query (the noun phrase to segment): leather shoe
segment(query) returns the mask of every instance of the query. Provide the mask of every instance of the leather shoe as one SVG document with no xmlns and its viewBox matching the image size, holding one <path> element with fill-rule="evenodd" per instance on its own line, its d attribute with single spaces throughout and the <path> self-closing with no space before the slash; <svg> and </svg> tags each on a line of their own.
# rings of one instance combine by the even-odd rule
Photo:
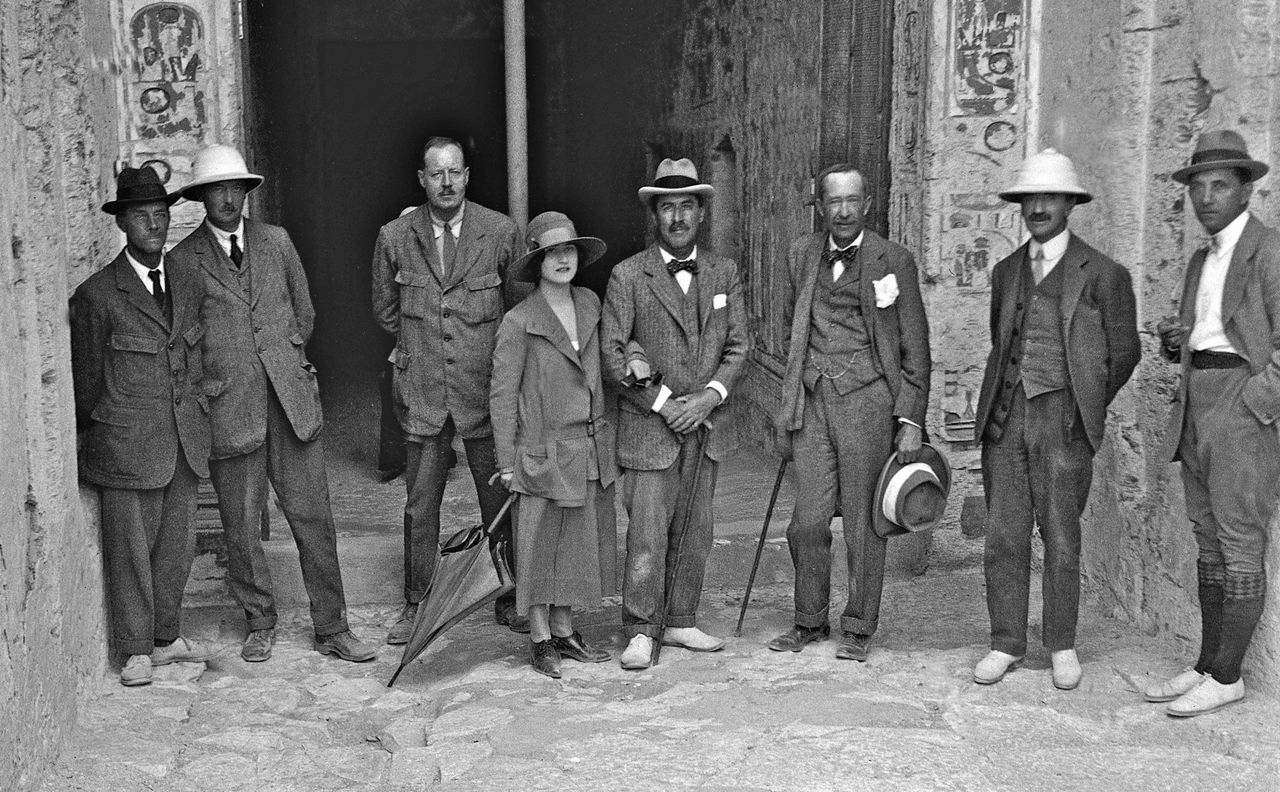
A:
<svg viewBox="0 0 1280 792">
<path fill-rule="evenodd" d="M 524 634 L 529 634 L 530 628 L 528 617 L 519 615 L 514 602 L 497 602 L 495 606 L 495 620 L 497 624 L 508 627 L 513 632 Z"/>
<path fill-rule="evenodd" d="M 1191 691 L 1203 681 L 1206 676 L 1192 668 L 1187 668 L 1175 676 L 1152 685 L 1144 693 L 1144 698 L 1147 702 L 1160 703 L 1172 701 Z"/>
<path fill-rule="evenodd" d="M 241 658 L 247 662 L 262 662 L 270 659 L 275 639 L 275 632 L 273 628 L 250 631 L 242 647 Z"/>
<path fill-rule="evenodd" d="M 859 634 L 849 631 L 843 631 L 838 649 L 835 654 L 837 659 L 850 660 L 861 662 L 866 662 L 869 652 L 869 644 L 872 636 Z"/>
<path fill-rule="evenodd" d="M 364 662 L 374 659 L 376 651 L 372 646 L 362 641 L 349 630 L 323 636 L 316 636 L 314 646 L 315 650 L 322 654 L 333 654 L 341 659 L 353 662 Z"/>
<path fill-rule="evenodd" d="M 653 648 L 653 639 L 643 634 L 634 635 L 620 657 L 621 668 L 628 670 L 640 670 L 649 668 L 651 664 Z"/>
<path fill-rule="evenodd" d="M 605 662 L 611 659 L 611 653 L 604 649 L 586 644 L 578 631 L 574 631 L 570 636 L 553 636 L 550 641 L 561 657 L 567 658 L 584 663 L 598 663 Z"/>
<path fill-rule="evenodd" d="M 415 623 L 419 603 L 406 603 L 399 617 L 388 633 L 386 643 L 390 645 L 402 645 L 408 642 Z"/>
<path fill-rule="evenodd" d="M 771 640 L 767 644 L 767 648 L 773 651 L 781 652 L 785 651 L 800 652 L 807 644 L 826 640 L 830 633 L 830 627 L 826 624 L 813 628 L 801 626 L 797 624 L 787 631 Z"/>
<path fill-rule="evenodd" d="M 995 684 L 1002 680 L 1006 673 L 1016 667 L 1023 658 L 996 650 L 991 650 L 975 667 L 973 676 L 975 683 L 985 685 Z"/>
<path fill-rule="evenodd" d="M 1051 652 L 1052 681 L 1055 688 L 1066 691 L 1075 689 L 1080 683 L 1082 676 L 1082 669 L 1074 649 L 1068 649 Z"/>
<path fill-rule="evenodd" d="M 179 637 L 167 646 L 154 646 L 150 656 L 151 666 L 161 666 L 178 662 L 190 662 L 194 663 L 207 662 L 213 654 L 206 646 L 183 637 Z"/>
<path fill-rule="evenodd" d="M 553 639 L 537 642 L 531 641 L 530 645 L 531 651 L 531 664 L 535 671 L 549 677 L 556 679 L 561 678 L 560 662 L 561 658 Z"/>
<path fill-rule="evenodd" d="M 725 640 L 706 634 L 696 627 L 689 627 L 685 628 L 666 628 L 662 639 L 663 645 L 683 648 L 697 652 L 714 652 L 723 649 L 725 645 Z"/>
<path fill-rule="evenodd" d="M 1245 689 L 1242 678 L 1233 683 L 1225 685 L 1215 680 L 1212 676 L 1206 675 L 1199 685 L 1168 704 L 1166 711 L 1172 717 L 1191 717 L 1212 712 L 1230 704 L 1243 700 L 1245 696 Z"/>
<path fill-rule="evenodd" d="M 121 671 L 120 680 L 123 686 L 138 686 L 147 685 L 152 682 L 152 661 L 148 654 L 130 655 Z"/>
</svg>

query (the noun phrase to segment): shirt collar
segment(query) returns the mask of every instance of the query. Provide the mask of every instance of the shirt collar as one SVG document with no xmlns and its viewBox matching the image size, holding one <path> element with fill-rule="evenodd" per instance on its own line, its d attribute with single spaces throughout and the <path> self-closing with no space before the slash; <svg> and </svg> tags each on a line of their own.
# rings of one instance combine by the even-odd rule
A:
<svg viewBox="0 0 1280 792">
<path fill-rule="evenodd" d="M 229 248 L 231 234 L 236 236 L 239 247 L 243 250 L 245 246 L 244 227 L 244 220 L 242 219 L 235 230 L 229 232 L 223 230 L 212 223 L 206 218 L 205 223 L 215 236 L 215 237 L 224 248 Z"/>
<path fill-rule="evenodd" d="M 1248 210 L 1242 212 L 1237 218 L 1220 231 L 1213 235 L 1216 251 L 1225 251 L 1234 249 L 1241 236 L 1249 218 Z"/>
<path fill-rule="evenodd" d="M 151 269 L 138 261 L 133 257 L 126 246 L 124 253 L 127 259 L 130 264 L 140 277 L 146 280 Z M 164 269 L 164 253 L 161 252 L 160 262 L 155 269 L 163 275 Z"/>
<path fill-rule="evenodd" d="M 669 263 L 672 261 L 677 260 L 676 257 L 659 244 L 658 249 L 664 263 L 665 264 Z M 697 247 L 695 245 L 690 254 L 686 260 L 697 260 Z"/>
<path fill-rule="evenodd" d="M 446 225 L 449 226 L 453 235 L 456 239 L 460 238 L 461 227 L 465 211 L 465 202 L 463 202 L 458 211 L 446 224 L 442 222 L 431 212 L 429 206 L 427 210 L 432 224 L 433 232 L 433 236 L 438 239 L 442 234 Z"/>
<path fill-rule="evenodd" d="M 827 249 L 831 251 L 842 250 L 852 246 L 860 247 L 863 242 L 865 231 L 861 231 L 855 240 L 845 247 L 838 247 L 832 236 L 828 233 L 828 240 Z"/>
<path fill-rule="evenodd" d="M 1044 243 L 1040 243 L 1033 239 L 1030 241 L 1029 254 L 1034 259 L 1037 248 L 1043 250 L 1045 262 L 1056 261 L 1065 254 L 1070 238 L 1069 229 L 1065 229 L 1057 235 Z"/>
</svg>

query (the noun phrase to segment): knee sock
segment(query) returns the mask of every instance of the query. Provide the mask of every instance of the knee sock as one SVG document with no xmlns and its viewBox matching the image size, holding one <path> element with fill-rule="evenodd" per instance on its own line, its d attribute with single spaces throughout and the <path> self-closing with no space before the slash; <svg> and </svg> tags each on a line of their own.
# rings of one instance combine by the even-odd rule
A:
<svg viewBox="0 0 1280 792">
<path fill-rule="evenodd" d="M 1211 673 L 1214 679 L 1221 684 L 1232 684 L 1239 680 L 1241 664 L 1263 611 L 1265 599 L 1266 578 L 1264 574 L 1233 575 L 1228 572 L 1224 594 L 1221 631 L 1218 651 L 1213 661 Z"/>
<path fill-rule="evenodd" d="M 1200 561 L 1198 565 L 1198 592 L 1202 621 L 1200 653 L 1194 669 L 1201 674 L 1209 673 L 1219 646 L 1224 595 L 1225 569 L 1219 564 L 1211 564 Z"/>
</svg>

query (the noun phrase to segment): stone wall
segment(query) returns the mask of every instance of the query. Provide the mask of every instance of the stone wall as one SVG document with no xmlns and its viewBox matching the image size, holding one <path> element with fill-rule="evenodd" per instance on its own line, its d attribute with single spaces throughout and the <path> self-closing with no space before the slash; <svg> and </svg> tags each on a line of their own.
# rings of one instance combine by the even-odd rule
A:
<svg viewBox="0 0 1280 792">
<path fill-rule="evenodd" d="M 32 789 L 57 753 L 79 705 L 105 666 L 105 626 L 95 495 L 78 492 L 66 310 L 69 289 L 103 263 L 114 245 L 109 218 L 97 211 L 114 156 L 114 106 L 106 0 L 22 0 L 0 4 L 0 225 L 11 241 L 0 246 L 0 453 L 0 789 Z"/>
</svg>

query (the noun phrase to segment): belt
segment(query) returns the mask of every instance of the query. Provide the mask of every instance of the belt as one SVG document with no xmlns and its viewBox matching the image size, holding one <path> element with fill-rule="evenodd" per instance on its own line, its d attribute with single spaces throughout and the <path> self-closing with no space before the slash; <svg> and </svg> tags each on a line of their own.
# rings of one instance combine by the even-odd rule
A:
<svg viewBox="0 0 1280 792">
<path fill-rule="evenodd" d="M 562 428 L 557 432 L 551 433 L 556 440 L 565 440 L 580 439 L 593 436 L 604 427 L 608 425 L 608 421 L 604 419 L 597 420 L 589 420 L 585 422 L 579 422 Z"/>
<path fill-rule="evenodd" d="M 1191 368 L 1196 369 L 1227 369 L 1248 367 L 1248 361 L 1241 356 L 1234 353 L 1203 350 L 1199 351 L 1193 351 L 1191 359 Z"/>
</svg>

